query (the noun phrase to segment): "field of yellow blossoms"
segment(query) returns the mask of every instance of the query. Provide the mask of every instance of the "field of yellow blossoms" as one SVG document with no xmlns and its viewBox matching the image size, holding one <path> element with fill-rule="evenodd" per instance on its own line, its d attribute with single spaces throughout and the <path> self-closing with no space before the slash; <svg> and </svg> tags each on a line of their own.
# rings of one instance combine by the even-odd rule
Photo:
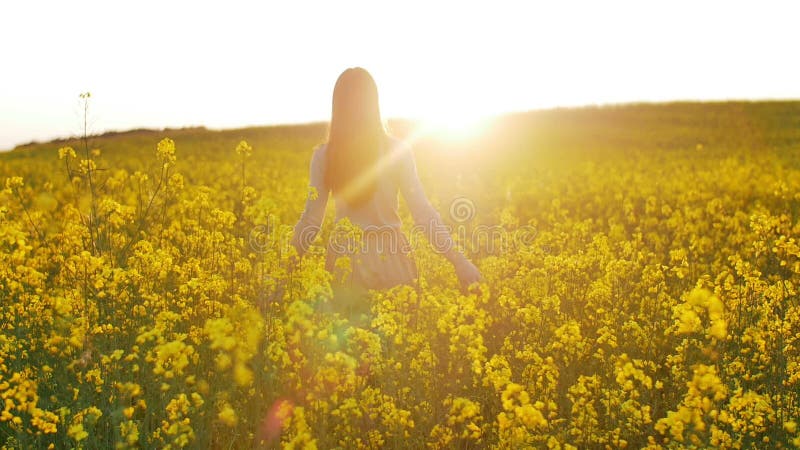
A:
<svg viewBox="0 0 800 450">
<path fill-rule="evenodd" d="M 548 111 L 506 117 L 472 140 L 420 139 L 400 123 L 394 133 L 412 140 L 423 185 L 462 248 L 481 270 L 486 282 L 464 295 L 451 267 L 423 238 L 414 240 L 420 285 L 371 294 L 371 314 L 358 320 L 331 312 L 330 275 L 323 269 L 325 242 L 332 229 L 332 207 L 311 254 L 294 268 L 287 238 L 305 203 L 311 150 L 325 138 L 325 125 L 214 131 L 199 129 L 131 132 L 23 147 L 0 155 L 0 441 L 4 448 L 566 448 L 794 448 L 800 442 L 800 102 L 643 105 Z M 401 202 L 405 225 L 414 224 Z"/>
</svg>

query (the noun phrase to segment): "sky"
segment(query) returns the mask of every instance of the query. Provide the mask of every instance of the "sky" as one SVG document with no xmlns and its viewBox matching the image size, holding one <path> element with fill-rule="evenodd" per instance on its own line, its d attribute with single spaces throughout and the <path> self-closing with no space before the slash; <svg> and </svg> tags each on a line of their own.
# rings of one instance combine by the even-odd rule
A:
<svg viewBox="0 0 800 450">
<path fill-rule="evenodd" d="M 212 129 L 329 120 L 332 88 L 340 72 L 356 65 L 370 70 L 378 85 L 383 117 L 421 118 L 439 124 L 465 123 L 487 115 L 552 107 L 621 103 L 639 101 L 800 98 L 800 60 L 797 56 L 799 6 L 787 1 L 502 1 L 259 1 L 59 1 L 11 0 L 0 3 L 0 151 L 25 142 L 80 134 L 82 122 L 79 93 L 90 91 L 89 132 L 203 125 Z"/>
</svg>

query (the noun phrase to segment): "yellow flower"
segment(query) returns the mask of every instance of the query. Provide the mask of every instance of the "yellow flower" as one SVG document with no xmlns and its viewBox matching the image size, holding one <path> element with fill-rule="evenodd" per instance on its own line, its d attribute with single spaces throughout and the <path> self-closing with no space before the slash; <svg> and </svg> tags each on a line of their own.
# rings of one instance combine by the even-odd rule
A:
<svg viewBox="0 0 800 450">
<path fill-rule="evenodd" d="M 175 144 L 173 140 L 169 138 L 164 138 L 158 143 L 157 148 L 156 156 L 165 166 L 173 163 L 176 161 L 175 150 Z"/>
<path fill-rule="evenodd" d="M 252 147 L 245 140 L 241 140 L 235 148 L 236 154 L 243 158 L 249 158 L 252 154 Z"/>
<path fill-rule="evenodd" d="M 241 363 L 237 363 L 234 367 L 234 381 L 240 386 L 249 386 L 253 381 L 253 372 L 247 367 Z"/>
<path fill-rule="evenodd" d="M 87 438 L 89 434 L 85 431 L 82 423 L 78 423 L 69 426 L 67 433 L 68 436 L 74 440 L 79 442 Z"/>
<path fill-rule="evenodd" d="M 225 403 L 222 407 L 217 416 L 220 421 L 226 425 L 231 427 L 235 426 L 238 422 L 238 418 L 234 410 L 229 404 Z"/>
<path fill-rule="evenodd" d="M 77 155 L 75 151 L 72 147 L 68 146 L 64 147 L 62 147 L 58 149 L 58 151 L 59 159 L 63 159 L 62 160 L 65 158 L 72 159 L 76 159 Z"/>
<path fill-rule="evenodd" d="M 13 176 L 6 179 L 5 184 L 5 188 L 10 191 L 12 191 L 20 188 L 24 185 L 23 178 L 18 176 Z"/>
<path fill-rule="evenodd" d="M 139 432 L 137 423 L 132 421 L 125 421 L 120 424 L 120 432 L 124 439 L 127 444 L 132 446 L 136 444 L 139 440 Z"/>
</svg>

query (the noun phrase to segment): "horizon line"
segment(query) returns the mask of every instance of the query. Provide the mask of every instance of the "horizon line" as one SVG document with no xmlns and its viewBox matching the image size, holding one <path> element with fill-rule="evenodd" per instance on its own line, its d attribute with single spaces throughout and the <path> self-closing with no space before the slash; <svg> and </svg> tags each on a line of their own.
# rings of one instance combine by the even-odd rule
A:
<svg viewBox="0 0 800 450">
<path fill-rule="evenodd" d="M 491 120 L 509 116 L 540 112 L 567 110 L 596 109 L 644 105 L 690 104 L 758 103 L 784 103 L 800 102 L 800 97 L 763 97 L 759 98 L 726 98 L 692 99 L 650 100 L 638 100 L 615 102 L 603 102 L 544 106 L 536 108 L 512 110 L 490 113 L 479 116 L 479 120 Z M 87 136 L 95 138 L 113 134 L 121 134 L 139 131 L 155 131 L 202 129 L 217 132 L 241 130 L 255 128 L 272 128 L 319 125 L 329 123 L 327 119 L 312 120 L 291 122 L 276 122 L 256 124 L 246 124 L 229 127 L 217 127 L 200 124 L 172 125 L 161 127 L 132 126 L 124 129 L 105 129 L 101 131 L 92 133 Z M 73 134 L 68 136 L 58 136 L 43 140 L 32 139 L 28 141 L 15 144 L 10 148 L 0 149 L 0 153 L 5 153 L 29 146 L 81 139 L 82 136 Z M 423 122 L 426 120 L 419 117 L 403 116 L 393 116 L 382 119 L 385 122 L 394 121 Z"/>
</svg>

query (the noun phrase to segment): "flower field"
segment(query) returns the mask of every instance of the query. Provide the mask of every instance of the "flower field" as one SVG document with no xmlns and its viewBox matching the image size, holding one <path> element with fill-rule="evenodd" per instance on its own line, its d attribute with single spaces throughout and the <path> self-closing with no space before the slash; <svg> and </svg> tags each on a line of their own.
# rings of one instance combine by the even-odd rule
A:
<svg viewBox="0 0 800 450">
<path fill-rule="evenodd" d="M 333 227 L 333 207 L 311 252 L 296 266 L 288 243 L 306 197 L 311 150 L 325 138 L 325 125 L 211 131 L 200 129 L 130 132 L 22 147 L 0 155 L 0 443 L 6 448 L 693 448 L 800 448 L 800 102 L 684 103 L 545 111 L 504 117 L 469 141 L 417 138 L 407 124 L 393 124 L 393 131 L 413 144 L 422 183 L 459 245 L 481 271 L 486 282 L 467 293 L 461 292 L 451 265 L 420 236 L 413 239 L 420 284 L 371 293 L 370 313 L 356 317 L 334 312 L 329 274 L 324 270 L 325 243 Z M 410 235 L 413 221 L 401 201 L 401 212 Z"/>
</svg>

